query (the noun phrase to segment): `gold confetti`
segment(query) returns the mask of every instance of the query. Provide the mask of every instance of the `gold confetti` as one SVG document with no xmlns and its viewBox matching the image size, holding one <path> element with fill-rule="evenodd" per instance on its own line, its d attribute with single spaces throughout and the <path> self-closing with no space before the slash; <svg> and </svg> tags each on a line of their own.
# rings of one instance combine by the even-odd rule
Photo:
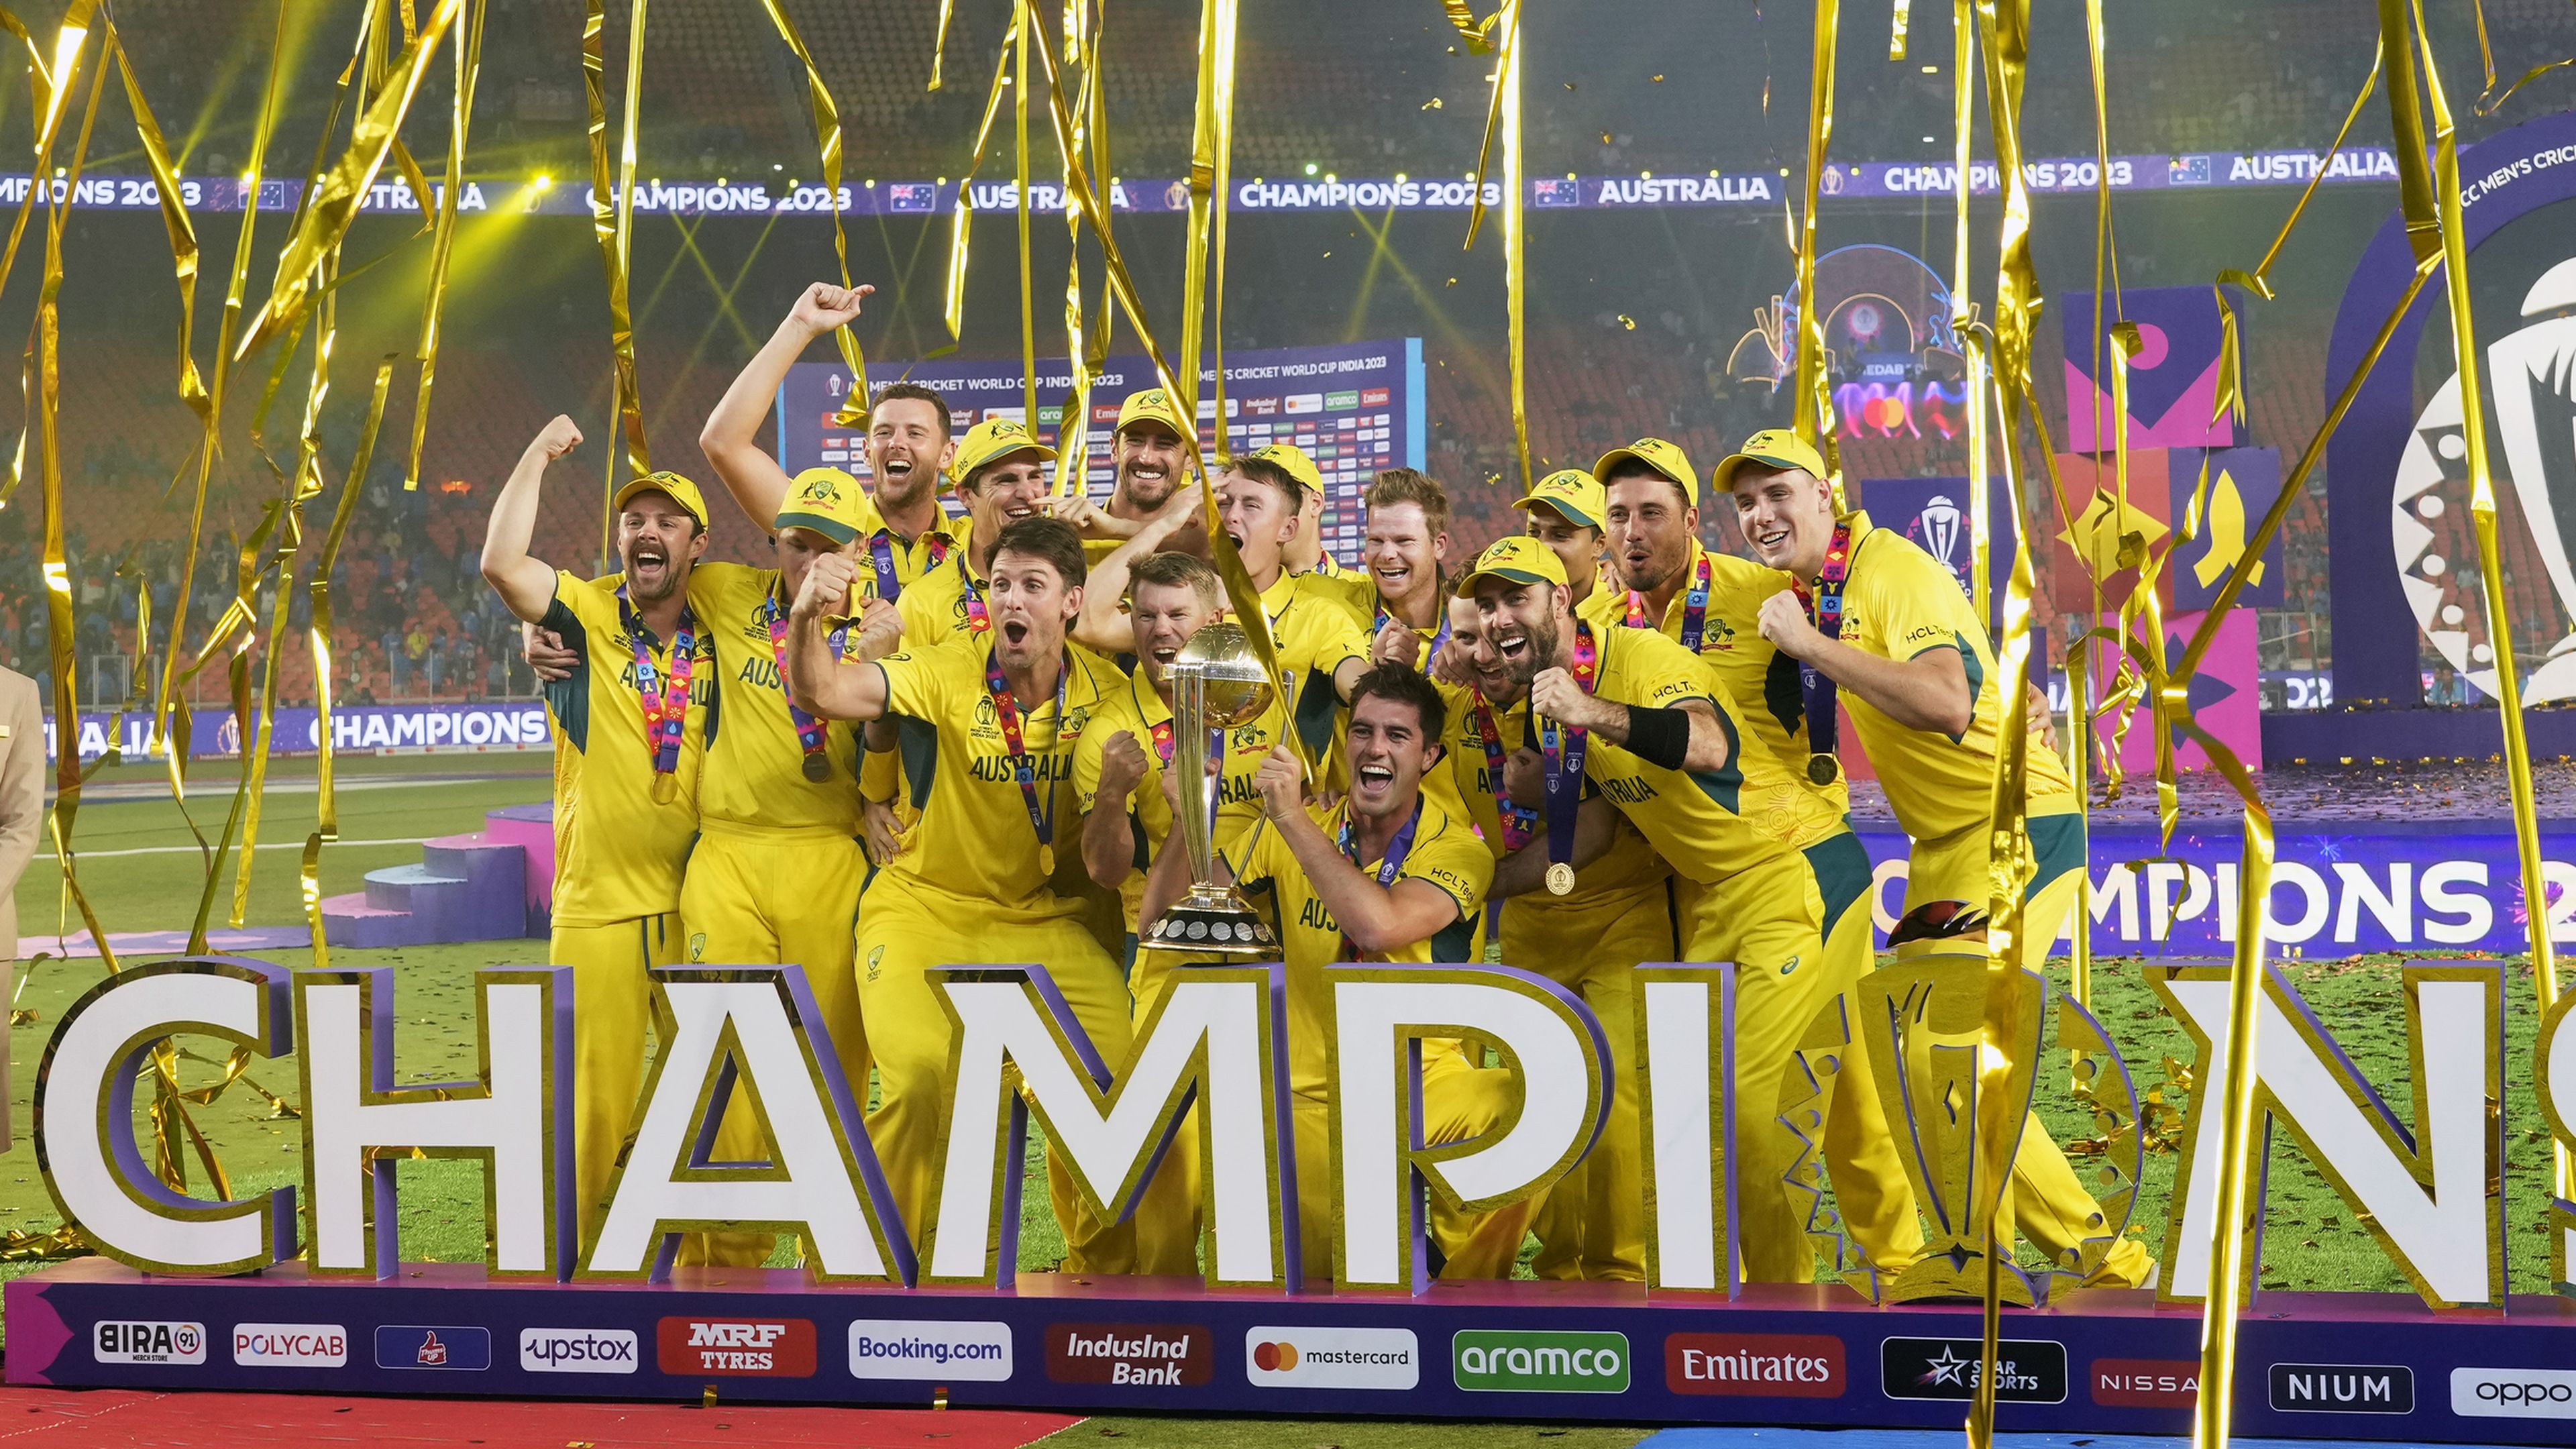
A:
<svg viewBox="0 0 2576 1449">
<path fill-rule="evenodd" d="M 1604 145 L 1609 145 L 1614 144 L 1612 134 L 1607 132 L 1600 134 L 1600 143 Z"/>
<path fill-rule="evenodd" d="M 1662 74 L 1658 73 L 1650 77 L 1651 83 L 1662 83 L 1666 77 Z"/>
<path fill-rule="evenodd" d="M 1444 103 L 1442 98 L 1435 96 L 1425 103 L 1420 109 L 1427 111 L 1443 109 Z"/>
<path fill-rule="evenodd" d="M 1453 276 L 1446 279 L 1445 286 L 1453 287 L 1458 284 L 1458 278 Z"/>
<path fill-rule="evenodd" d="M 1624 314 L 1620 314 L 1617 319 L 1624 329 L 1634 331 L 1637 325 L 1634 319 Z"/>
<path fill-rule="evenodd" d="M 1577 90 L 1576 83 L 1570 82 L 1563 83 L 1565 91 L 1572 92 Z"/>
</svg>

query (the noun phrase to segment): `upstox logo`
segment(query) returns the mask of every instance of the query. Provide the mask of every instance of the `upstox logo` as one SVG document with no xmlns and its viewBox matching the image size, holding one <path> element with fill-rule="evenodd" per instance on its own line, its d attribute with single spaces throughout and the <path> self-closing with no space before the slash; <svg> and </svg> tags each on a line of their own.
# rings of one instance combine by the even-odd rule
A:
<svg viewBox="0 0 2576 1449">
<path fill-rule="evenodd" d="M 1623 1333 L 1605 1331 L 1467 1330 L 1453 1334 L 1453 1379 L 1458 1388 L 1470 1391 L 1624 1393 L 1630 1384 L 1629 1342 Z"/>
<path fill-rule="evenodd" d="M 602 1374 L 633 1374 L 639 1371 L 639 1338 L 633 1331 L 608 1329 L 531 1327 L 523 1330 L 519 1342 L 520 1367 L 523 1372 Z"/>
</svg>

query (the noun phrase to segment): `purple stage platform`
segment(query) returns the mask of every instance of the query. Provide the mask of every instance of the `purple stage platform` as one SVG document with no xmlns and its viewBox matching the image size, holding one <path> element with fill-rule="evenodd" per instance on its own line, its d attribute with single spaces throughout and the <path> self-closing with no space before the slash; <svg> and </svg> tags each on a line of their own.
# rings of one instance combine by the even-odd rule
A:
<svg viewBox="0 0 2576 1449">
<path fill-rule="evenodd" d="M 6 1284 L 10 1383 L 66 1386 L 694 1400 L 711 1385 L 730 1399 L 899 1404 L 1011 1405 L 1063 1409 L 1956 1428 L 1975 1372 L 1979 1317 L 1973 1305 L 1871 1307 L 1843 1288 L 1755 1288 L 1735 1303 L 1612 1285 L 1526 1282 L 1444 1285 L 1423 1296 L 1205 1292 L 1195 1281 L 1024 1275 L 1016 1292 L 809 1285 L 793 1270 L 678 1270 L 671 1285 L 492 1282 L 478 1265 L 408 1265 L 399 1281 L 309 1277 L 300 1264 L 223 1280 L 153 1278 L 99 1258 L 59 1264 Z M 2576 1360 L 2576 1299 L 2516 1297 L 2508 1312 L 2429 1313 L 2410 1295 L 2264 1293 L 2241 1326 L 2236 1429 L 2245 1434 L 2330 1440 L 2566 1444 L 2572 1422 L 2542 1393 L 2512 1411 L 2480 1385 L 2564 1382 Z M 2002 1426 L 2024 1431 L 2188 1434 L 2200 1320 L 2195 1309 L 2156 1307 L 2148 1292 L 2088 1290 L 2048 1309 L 2007 1314 Z"/>
<path fill-rule="evenodd" d="M 322 909 L 328 941 L 337 947 L 374 948 L 547 936 L 554 860 L 549 803 L 501 807 L 488 813 L 484 830 L 426 841 L 420 864 L 380 868 L 366 874 L 366 890 L 324 899 Z"/>
</svg>

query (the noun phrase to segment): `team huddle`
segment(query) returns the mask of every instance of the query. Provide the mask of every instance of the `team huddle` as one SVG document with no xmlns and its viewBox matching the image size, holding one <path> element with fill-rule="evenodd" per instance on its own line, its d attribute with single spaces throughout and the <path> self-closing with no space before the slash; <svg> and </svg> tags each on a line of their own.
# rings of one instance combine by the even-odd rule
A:
<svg viewBox="0 0 2576 1449">
<path fill-rule="evenodd" d="M 1702 547 L 1703 478 L 1674 443 L 1649 437 L 1543 479 L 1516 503 L 1526 530 L 1446 570 L 1450 502 L 1438 482 L 1408 468 L 1382 472 L 1366 493 L 1366 573 L 1345 573 L 1320 546 L 1323 478 L 1301 450 L 1279 442 L 1191 469 L 1194 410 L 1157 388 L 1124 399 L 1109 450 L 1116 478 L 1105 506 L 1087 499 L 1081 447 L 1062 459 L 1018 421 L 985 421 L 957 436 L 938 393 L 902 382 L 876 392 L 867 418 L 868 485 L 833 467 L 788 475 L 755 439 L 792 362 L 858 311 L 868 289 L 814 285 L 730 388 L 699 439 L 726 493 L 774 542 L 775 568 L 701 561 L 712 520 L 698 486 L 671 471 L 632 478 L 613 497 L 619 574 L 588 580 L 530 557 L 543 473 L 582 439 L 562 417 L 533 440 L 493 507 L 482 570 L 528 631 L 556 737 L 553 961 L 575 973 L 576 1176 L 583 1238 L 594 1232 L 642 1084 L 654 965 L 801 964 L 909 1232 L 924 1234 L 947 1101 L 951 1025 L 929 973 L 954 964 L 1039 962 L 1113 1072 L 1189 953 L 1152 943 L 1153 926 L 1193 885 L 1177 814 L 1204 798 L 1217 869 L 1269 922 L 1283 966 L 1305 1263 L 1331 1264 L 1327 966 L 1498 960 L 1552 977 L 1600 1020 L 1615 1084 L 1601 1139 L 1542 1199 L 1482 1211 L 1436 1204 L 1429 1227 L 1441 1277 L 1509 1277 L 1533 1233 L 1540 1278 L 1642 1280 L 1646 1224 L 1631 978 L 1640 962 L 1735 962 L 1737 1238 L 1749 1281 L 1810 1282 L 1817 1259 L 1786 1179 L 1802 1149 L 1779 1115 L 1782 1071 L 1817 1017 L 1872 970 L 1871 865 L 1849 825 L 1834 730 L 1846 715 L 1913 847 L 1897 953 L 1974 946 L 1989 888 L 1988 796 L 2006 700 L 1985 625 L 1946 566 L 1838 501 L 1824 460 L 1789 431 L 1759 432 L 1704 477 L 1759 562 Z M 1206 791 L 1179 789 L 1172 664 L 1195 633 L 1230 614 L 1207 531 L 1208 501 L 1258 597 L 1280 677 L 1265 712 L 1211 740 Z M 1914 1193 L 1860 1051 L 1849 1053 L 1821 1142 L 1844 1232 L 1878 1269 L 1899 1271 L 1924 1252 Z M 1071 1272 L 1198 1274 L 1197 1136 L 1183 1131 L 1129 1218 L 1105 1221 L 1052 1160 L 1049 1190 Z M 2023 928 L 2047 942 L 2068 915 L 2086 855 L 2082 812 L 2063 761 L 2033 739 L 2028 807 L 2036 871 Z M 1520 1082 L 1472 1039 L 1423 1043 L 1421 1117 L 1430 1146 L 1482 1137 L 1515 1116 Z M 2103 1232 L 2103 1214 L 2043 1129 L 2023 1134 L 2005 1221 L 2058 1261 Z M 743 1230 L 689 1239 L 681 1263 L 761 1264 L 775 1243 Z M 717 1161 L 765 1158 L 756 1116 L 737 1099 L 717 1129 Z M 2155 1264 L 2123 1238 L 2089 1280 L 2110 1287 L 2150 1283 Z"/>
</svg>

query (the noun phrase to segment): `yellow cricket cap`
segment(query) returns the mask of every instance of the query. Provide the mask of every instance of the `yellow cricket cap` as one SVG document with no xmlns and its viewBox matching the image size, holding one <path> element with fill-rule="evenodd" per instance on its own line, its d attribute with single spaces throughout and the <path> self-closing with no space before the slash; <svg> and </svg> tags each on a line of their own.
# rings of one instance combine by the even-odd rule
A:
<svg viewBox="0 0 2576 1449">
<path fill-rule="evenodd" d="M 1820 480 L 1830 477 L 1828 466 L 1818 452 L 1789 429 L 1769 429 L 1755 433 L 1712 470 L 1711 487 L 1720 494 L 1730 493 L 1732 474 L 1749 461 L 1773 469 L 1799 469 Z"/>
<path fill-rule="evenodd" d="M 1455 588 L 1456 597 L 1471 596 L 1478 580 L 1488 576 L 1523 585 L 1546 583 L 1564 587 L 1568 582 L 1561 561 L 1553 551 L 1537 540 L 1524 535 L 1502 537 L 1485 550 Z"/>
<path fill-rule="evenodd" d="M 680 474 L 666 470 L 651 473 L 633 478 L 619 488 L 612 499 L 612 511 L 622 511 L 631 499 L 645 492 L 658 491 L 667 494 L 695 519 L 702 531 L 709 526 L 709 516 L 702 493 L 697 484 Z"/>
<path fill-rule="evenodd" d="M 1149 421 L 1162 423 L 1175 433 L 1186 438 L 1191 432 L 1170 394 L 1163 388 L 1157 387 L 1130 393 L 1122 402 L 1113 433 L 1122 432 L 1135 423 Z"/>
<path fill-rule="evenodd" d="M 1255 460 L 1268 463 L 1284 471 L 1302 488 L 1322 494 L 1323 480 L 1312 459 L 1301 449 L 1293 444 L 1275 442 L 1236 456 L 1238 460 Z"/>
<path fill-rule="evenodd" d="M 975 471 L 1012 454 L 1025 451 L 1037 453 L 1043 461 L 1054 461 L 1059 456 L 1054 448 L 1042 444 L 1023 422 L 1011 419 L 989 419 L 972 427 L 958 440 L 948 474 L 953 482 L 962 485 Z"/>
<path fill-rule="evenodd" d="M 847 545 L 859 536 L 868 504 L 864 491 L 852 475 L 839 468 L 815 467 L 796 474 L 788 496 L 773 523 L 778 530 L 799 526 L 821 535 L 836 545 Z"/>
<path fill-rule="evenodd" d="M 1576 469 L 1563 469 L 1548 474 L 1513 505 L 1516 509 L 1529 510 L 1542 505 L 1551 508 L 1575 524 L 1601 529 L 1606 515 L 1606 489 L 1592 474 Z"/>
<path fill-rule="evenodd" d="M 1647 437 L 1606 453 L 1596 463 L 1592 471 L 1593 478 L 1605 485 L 1612 470 L 1619 463 L 1632 459 L 1639 461 L 1682 488 L 1688 505 L 1695 508 L 1700 500 L 1696 475 L 1685 454 L 1676 444 L 1659 438 Z"/>
</svg>

